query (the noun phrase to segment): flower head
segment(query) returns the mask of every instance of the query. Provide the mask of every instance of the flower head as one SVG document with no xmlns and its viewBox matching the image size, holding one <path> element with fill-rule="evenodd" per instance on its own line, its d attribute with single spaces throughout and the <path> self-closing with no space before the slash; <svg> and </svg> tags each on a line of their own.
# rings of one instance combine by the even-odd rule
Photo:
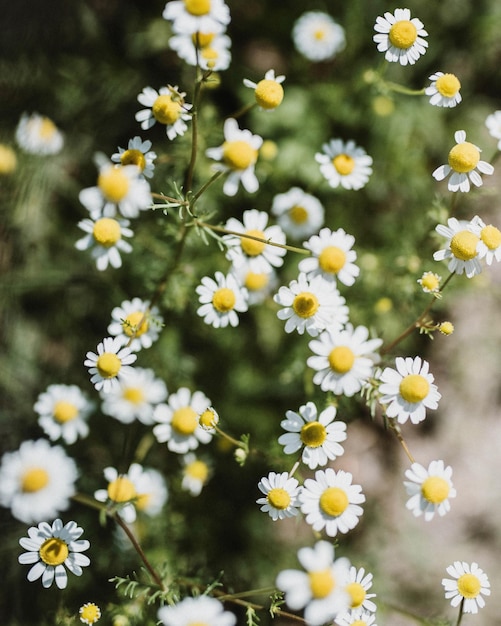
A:
<svg viewBox="0 0 501 626">
<path fill-rule="evenodd" d="M 108 327 L 108 331 L 112 336 L 119 337 L 128 348 L 134 352 L 144 349 L 150 348 L 153 343 L 158 339 L 163 320 L 156 306 L 150 307 L 150 302 L 136 297 L 131 300 L 124 301 L 117 307 L 113 308 L 111 315 L 112 321 Z"/>
<path fill-rule="evenodd" d="M 271 209 L 272 214 L 276 216 L 278 224 L 287 235 L 295 239 L 300 239 L 314 234 L 320 229 L 324 222 L 324 209 L 321 203 L 317 198 L 297 187 L 292 187 L 288 192 L 277 194 L 273 199 Z"/>
<path fill-rule="evenodd" d="M 103 391 L 106 393 L 114 389 L 119 387 L 119 380 L 124 376 L 132 372 L 130 364 L 137 360 L 137 355 L 133 354 L 129 348 L 123 347 L 123 341 L 119 338 L 107 337 L 97 345 L 97 353 L 91 352 L 87 352 L 84 364 L 89 370 L 92 382 L 97 391 Z"/>
<path fill-rule="evenodd" d="M 384 17 L 378 16 L 374 28 L 377 34 L 372 37 L 377 44 L 377 51 L 385 53 L 385 59 L 390 62 L 398 62 L 402 65 L 413 64 L 425 53 L 429 43 L 424 39 L 428 34 L 424 28 L 424 24 L 417 18 L 411 18 L 411 13 L 409 9 L 396 9 L 394 13 L 385 12 Z"/>
<path fill-rule="evenodd" d="M 285 80 L 285 76 L 282 75 L 278 76 L 275 75 L 275 71 L 272 69 L 265 73 L 264 79 L 256 83 L 248 79 L 243 79 L 243 84 L 247 87 L 254 89 L 255 101 L 262 110 L 272 111 L 280 105 L 284 96 L 284 92 L 281 83 Z"/>
<path fill-rule="evenodd" d="M 327 280 L 336 283 L 337 280 L 343 284 L 349 286 L 353 285 L 359 274 L 359 268 L 354 262 L 358 256 L 352 248 L 356 238 L 348 234 L 342 228 L 332 231 L 328 228 L 323 228 L 317 235 L 313 235 L 303 246 L 312 252 L 312 256 L 301 260 L 299 264 L 299 270 L 306 273 L 309 278 L 320 275 Z"/>
<path fill-rule="evenodd" d="M 38 423 L 52 441 L 62 438 L 66 444 L 72 445 L 79 437 L 84 438 L 88 435 L 89 430 L 87 420 L 94 406 L 83 392 L 75 385 L 49 385 L 46 391 L 39 395 L 33 409 L 39 414 Z"/>
<path fill-rule="evenodd" d="M 217 72 L 227 70 L 231 62 L 231 40 L 227 35 L 214 32 L 198 32 L 193 34 L 181 34 L 175 35 L 169 39 L 169 45 L 171 49 L 175 50 L 180 58 L 190 65 L 195 66 L 198 64 L 202 69 Z"/>
<path fill-rule="evenodd" d="M 442 321 L 438 326 L 438 328 L 439 332 L 447 336 L 453 334 L 454 330 L 454 325 L 449 321 Z"/>
<path fill-rule="evenodd" d="M 137 96 L 139 103 L 146 107 L 136 113 L 135 118 L 140 123 L 143 130 L 148 130 L 157 123 L 165 126 L 168 139 L 173 140 L 178 136 L 182 136 L 187 130 L 187 121 L 191 120 L 191 114 L 188 112 L 193 108 L 191 104 L 186 103 L 184 99 L 185 93 L 179 91 L 177 86 L 170 86 L 162 87 L 157 91 L 150 87 L 145 87 L 141 93 Z"/>
<path fill-rule="evenodd" d="M 148 178 L 153 176 L 155 167 L 153 162 L 157 157 L 156 153 L 150 150 L 152 143 L 150 140 L 143 141 L 140 136 L 136 136 L 129 140 L 127 149 L 119 147 L 117 152 L 112 155 L 111 160 L 123 166 L 129 165 L 133 165 L 137 167 L 142 175 Z"/>
<path fill-rule="evenodd" d="M 462 98 L 459 91 L 461 87 L 459 79 L 453 74 L 440 72 L 437 72 L 429 77 L 431 83 L 425 90 L 425 94 L 430 96 L 430 104 L 441 107 L 454 107 L 461 102 Z"/>
<path fill-rule="evenodd" d="M 430 271 L 426 271 L 428 272 L 424 272 L 421 278 L 416 281 L 421 285 L 422 289 L 425 293 L 439 293 L 440 289 L 441 276 L 437 274 Z"/>
<path fill-rule="evenodd" d="M 100 619 L 101 615 L 101 611 L 99 607 L 94 603 L 89 602 L 84 604 L 80 607 L 79 612 L 80 621 L 90 626 L 95 623 Z"/>
<path fill-rule="evenodd" d="M 261 511 L 269 514 L 273 521 L 290 517 L 297 516 L 299 504 L 298 496 L 301 489 L 298 482 L 295 478 L 289 476 L 288 472 L 284 472 L 280 474 L 274 472 L 270 472 L 267 477 L 263 477 L 258 483 L 258 487 L 265 497 L 260 497 L 256 502 L 261 505 Z"/>
<path fill-rule="evenodd" d="M 430 462 L 428 469 L 417 463 L 413 463 L 411 468 L 404 473 L 410 481 L 404 481 L 404 485 L 410 498 L 405 506 L 413 512 L 414 516 L 418 517 L 424 514 L 425 521 L 431 521 L 437 512 L 439 516 L 444 516 L 450 509 L 449 499 L 457 496 L 451 480 L 452 470 L 450 466 L 446 466 L 442 460 Z"/>
<path fill-rule="evenodd" d="M 222 32 L 226 26 L 230 21 L 230 14 L 228 6 L 221 0 L 175 0 L 166 3 L 162 16 L 165 19 L 173 22 L 172 26 L 174 33 L 187 34 L 217 32 Z"/>
<path fill-rule="evenodd" d="M 75 247 L 79 250 L 85 250 L 89 249 L 99 271 L 104 271 L 109 265 L 114 268 L 119 268 L 122 264 L 120 252 L 125 253 L 129 253 L 133 250 L 131 244 L 122 238 L 133 236 L 133 231 L 128 228 L 130 221 L 123 219 L 117 219 L 109 217 L 102 217 L 94 220 L 87 218 L 80 221 L 78 226 L 87 234 L 75 243 Z"/>
<path fill-rule="evenodd" d="M 377 626 L 375 622 L 375 615 L 364 609 L 354 609 L 343 614 L 335 619 L 335 624 L 338 626 Z"/>
<path fill-rule="evenodd" d="M 62 134 L 51 119 L 36 113 L 29 114 L 23 113 L 16 129 L 16 140 L 20 147 L 27 153 L 39 155 L 51 155 L 59 153 L 63 149 L 64 139 Z"/>
<path fill-rule="evenodd" d="M 178 603 L 174 605 L 166 606 L 161 607 L 158 611 L 158 618 L 163 626 L 194 626 L 196 623 L 204 626 L 234 626 L 237 620 L 234 614 L 224 610 L 223 604 L 218 600 L 205 594 L 197 597 L 186 597 Z"/>
<path fill-rule="evenodd" d="M 182 489 L 189 492 L 193 496 L 198 496 L 201 492 L 203 488 L 207 483 L 210 477 L 211 469 L 208 463 L 201 459 L 196 457 L 194 453 L 188 453 L 183 456 L 182 461 L 183 466 Z"/>
<path fill-rule="evenodd" d="M 448 267 L 449 271 L 454 272 L 460 275 L 465 273 L 468 278 L 480 273 L 482 269 L 479 258 L 480 231 L 479 233 L 478 223 L 469 222 L 462 220 L 458 220 L 452 217 L 448 219 L 447 226 L 439 224 L 435 230 L 442 236 L 448 239 L 446 247 L 434 253 L 433 257 L 435 261 L 449 260 Z"/>
<path fill-rule="evenodd" d="M 359 569 L 351 565 L 346 589 L 351 598 L 350 611 L 352 615 L 361 611 L 368 611 L 372 612 L 376 611 L 376 605 L 371 599 L 377 595 L 373 593 L 367 593 L 372 586 L 373 575 L 370 573 L 366 573 L 363 567 Z"/>
<path fill-rule="evenodd" d="M 498 262 L 501 261 L 501 231 L 495 226 L 491 224 L 487 225 L 479 216 L 476 216 L 472 219 L 471 224 L 478 235 L 480 239 L 477 245 L 478 259 L 485 259 L 485 264 L 491 265 L 494 260 Z"/>
<path fill-rule="evenodd" d="M 336 188 L 340 186 L 349 190 L 351 189 L 356 190 L 363 188 L 367 183 L 372 172 L 372 157 L 366 154 L 365 150 L 357 145 L 351 140 L 346 143 L 339 139 L 333 139 L 322 145 L 323 152 L 315 154 L 315 159 L 320 165 L 320 171 L 331 187 Z"/>
<path fill-rule="evenodd" d="M 346 43 L 344 30 L 329 14 L 319 11 L 308 11 L 301 15 L 294 24 L 292 34 L 294 45 L 297 51 L 309 60 L 315 62 L 326 61 L 331 59 L 345 47 Z"/>
<path fill-rule="evenodd" d="M 201 305 L 197 311 L 198 315 L 204 318 L 204 322 L 218 328 L 223 328 L 229 325 L 233 327 L 238 326 L 239 320 L 237 313 L 248 311 L 248 306 L 247 302 L 248 296 L 247 290 L 238 283 L 234 275 L 230 274 L 226 276 L 221 272 L 216 272 L 214 279 L 207 277 L 202 277 L 201 284 L 196 289 Z"/>
<path fill-rule="evenodd" d="M 463 601 L 463 612 L 475 614 L 478 613 L 478 609 L 485 607 L 485 599 L 481 596 L 489 596 L 491 592 L 488 577 L 476 562 L 470 563 L 456 561 L 446 569 L 447 573 L 453 578 L 451 579 L 445 578 L 441 580 L 445 591 L 445 598 L 450 600 L 453 607 L 458 607 Z"/>
</svg>

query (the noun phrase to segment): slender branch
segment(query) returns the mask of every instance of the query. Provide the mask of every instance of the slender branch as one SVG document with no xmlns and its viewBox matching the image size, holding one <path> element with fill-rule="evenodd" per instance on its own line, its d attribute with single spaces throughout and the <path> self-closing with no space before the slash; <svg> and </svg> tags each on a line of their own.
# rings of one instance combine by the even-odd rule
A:
<svg viewBox="0 0 501 626">
<path fill-rule="evenodd" d="M 407 444 L 402 436 L 400 428 L 396 422 L 391 418 L 388 421 L 389 426 L 395 434 L 406 454 L 412 465 L 415 461 L 415 460 L 410 451 Z"/>
<path fill-rule="evenodd" d="M 213 426 L 217 433 L 222 437 L 228 441 L 233 445 L 238 448 L 242 448 L 242 442 L 237 440 L 226 433 L 218 426 L 214 424 Z"/>
<path fill-rule="evenodd" d="M 191 202 L 191 206 L 192 208 L 198 199 L 206 190 L 211 185 L 222 176 L 226 172 L 219 170 L 193 195 Z"/>
<path fill-rule="evenodd" d="M 459 612 L 458 619 L 456 623 L 456 626 L 460 626 L 464 612 L 464 610 L 463 612 L 464 606 L 465 598 L 463 597 L 460 604 L 459 608 Z"/>
<path fill-rule="evenodd" d="M 195 84 L 193 102 L 193 109 L 191 121 L 192 134 L 191 151 L 190 161 L 186 173 L 184 183 L 184 193 L 187 194 L 191 189 L 198 148 L 198 112 L 203 75 L 200 75 L 200 70 L 198 64 L 198 53 L 197 56 L 197 78 Z"/>
</svg>

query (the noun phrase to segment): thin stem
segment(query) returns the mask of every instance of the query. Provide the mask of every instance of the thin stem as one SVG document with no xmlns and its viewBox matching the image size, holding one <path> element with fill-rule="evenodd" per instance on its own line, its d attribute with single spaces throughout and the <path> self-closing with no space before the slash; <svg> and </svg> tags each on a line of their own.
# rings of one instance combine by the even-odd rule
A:
<svg viewBox="0 0 501 626">
<path fill-rule="evenodd" d="M 191 206 L 192 208 L 198 199 L 206 190 L 209 187 L 225 173 L 224 171 L 220 170 L 215 173 L 193 196 L 191 202 Z"/>
<path fill-rule="evenodd" d="M 242 448 L 242 442 L 237 440 L 226 433 L 218 426 L 217 425 L 213 425 L 214 428 L 219 435 L 231 443 L 238 448 Z"/>
<path fill-rule="evenodd" d="M 463 613 L 465 598 L 463 597 L 460 604 L 459 609 L 459 613 L 458 618 L 456 624 L 456 626 L 460 626 L 464 612 Z"/>
<path fill-rule="evenodd" d="M 152 192 L 149 194 L 154 198 L 155 198 L 166 201 L 171 203 L 175 203 L 181 206 L 188 206 L 190 202 L 181 200 L 165 195 L 160 193 Z"/>
<path fill-rule="evenodd" d="M 199 75 L 199 69 L 197 65 L 197 79 L 195 83 L 193 102 L 193 109 L 191 121 L 192 133 L 191 153 L 190 160 L 186 173 L 184 183 L 184 190 L 185 196 L 191 189 L 195 165 L 197 157 L 198 147 L 198 110 L 203 76 Z"/>
<path fill-rule="evenodd" d="M 415 461 L 415 460 L 410 451 L 407 444 L 402 436 L 400 428 L 397 423 L 396 424 L 392 418 L 388 419 L 388 423 L 391 429 L 395 434 L 406 454 L 412 465 Z"/>
<path fill-rule="evenodd" d="M 258 104 L 255 102 L 245 105 L 238 110 L 236 112 L 229 116 L 230 118 L 237 119 L 239 118 L 254 108 Z"/>
<path fill-rule="evenodd" d="M 389 81 L 382 81 L 383 84 L 392 91 L 406 95 L 416 96 L 425 95 L 425 88 L 418 90 L 414 90 L 393 82 Z"/>
</svg>

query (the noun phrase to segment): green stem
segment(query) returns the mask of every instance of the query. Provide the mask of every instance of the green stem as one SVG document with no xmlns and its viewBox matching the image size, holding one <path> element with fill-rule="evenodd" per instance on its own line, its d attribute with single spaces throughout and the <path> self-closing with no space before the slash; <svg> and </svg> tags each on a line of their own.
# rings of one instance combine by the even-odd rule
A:
<svg viewBox="0 0 501 626">
<path fill-rule="evenodd" d="M 418 90 L 414 90 L 390 81 L 382 81 L 383 85 L 392 91 L 406 95 L 416 96 L 425 95 L 425 88 Z"/>
<path fill-rule="evenodd" d="M 193 102 L 193 109 L 191 121 L 192 132 L 191 155 L 184 182 L 184 192 L 185 196 L 191 189 L 195 165 L 197 157 L 198 147 L 198 110 L 200 98 L 201 88 L 203 77 L 199 74 L 200 70 L 197 66 L 197 78 L 195 84 Z"/>
<path fill-rule="evenodd" d="M 460 626 L 464 612 L 463 611 L 465 598 L 463 597 L 460 604 L 459 608 L 459 612 L 458 619 L 457 618 L 456 626 Z"/>
<path fill-rule="evenodd" d="M 194 194 L 191 200 L 191 207 L 193 207 L 199 198 L 206 190 L 210 186 L 217 180 L 226 172 L 222 171 L 217 171 L 198 191 Z"/>
</svg>

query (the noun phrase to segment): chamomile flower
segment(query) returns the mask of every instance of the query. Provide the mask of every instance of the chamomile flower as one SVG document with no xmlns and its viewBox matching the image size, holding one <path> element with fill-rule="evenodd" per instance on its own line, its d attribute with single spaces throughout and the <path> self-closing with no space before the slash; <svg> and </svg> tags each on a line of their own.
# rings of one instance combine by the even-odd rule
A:
<svg viewBox="0 0 501 626">
<path fill-rule="evenodd" d="M 478 248 L 481 240 L 479 235 L 477 226 L 471 222 L 456 219 L 452 217 L 448 219 L 447 226 L 439 224 L 436 228 L 436 232 L 442 236 L 448 239 L 445 248 L 435 252 L 432 257 L 437 261 L 448 260 L 448 270 L 460 275 L 464 273 L 469 279 L 483 270 L 479 260 L 479 252 Z"/>
<path fill-rule="evenodd" d="M 101 410 L 106 414 L 125 424 L 129 424 L 136 420 L 144 424 L 149 425 L 154 423 L 153 416 L 154 406 L 164 401 L 167 397 L 167 387 L 163 381 L 155 377 L 154 370 L 136 367 L 126 376 L 121 378 L 118 385 L 106 393 L 101 392 L 102 403 Z"/>
<path fill-rule="evenodd" d="M 259 482 L 258 487 L 265 497 L 258 498 L 256 502 L 261 505 L 260 510 L 268 514 L 274 522 L 275 521 L 296 516 L 298 512 L 299 503 L 298 496 L 301 488 L 297 479 L 289 476 L 288 472 L 279 473 L 270 472 L 267 477 L 263 477 Z"/>
<path fill-rule="evenodd" d="M 247 290 L 238 283 L 234 275 L 230 274 L 226 276 L 221 272 L 216 272 L 214 279 L 206 276 L 202 278 L 201 283 L 196 289 L 201 305 L 197 310 L 197 314 L 204 318 L 205 323 L 211 325 L 215 328 L 223 328 L 229 325 L 233 327 L 238 326 L 239 320 L 237 313 L 245 312 L 248 308 L 247 300 L 248 296 Z"/>
<path fill-rule="evenodd" d="M 499 110 L 492 114 L 488 115 L 485 121 L 486 126 L 490 135 L 499 141 L 497 146 L 498 150 L 501 150 L 501 111 Z"/>
<path fill-rule="evenodd" d="M 494 260 L 499 262 L 501 259 L 501 232 L 498 228 L 491 224 L 487 225 L 485 223 L 479 216 L 475 216 L 472 220 L 471 223 L 477 232 L 480 239 L 477 245 L 478 257 L 480 259 L 485 259 L 486 264 L 490 266 Z"/>
<path fill-rule="evenodd" d="M 334 283 L 327 281 L 321 276 L 315 276 L 309 279 L 302 271 L 296 280 L 292 280 L 288 286 L 282 286 L 274 297 L 274 301 L 282 307 L 277 313 L 278 318 L 285 321 L 285 332 L 290 333 L 295 330 L 301 335 L 306 333 L 315 338 L 325 328 L 340 329 L 347 322 L 349 310 L 345 303 L 345 299 L 341 296 Z"/>
<path fill-rule="evenodd" d="M 316 62 L 330 60 L 345 47 L 346 42 L 344 29 L 329 15 L 320 11 L 308 11 L 301 15 L 294 24 L 292 34 L 294 45 L 297 51 L 309 60 Z"/>
<path fill-rule="evenodd" d="M 438 329 L 440 333 L 447 336 L 453 334 L 454 330 L 454 325 L 449 321 L 443 321 L 438 325 Z"/>
<path fill-rule="evenodd" d="M 346 533 L 353 529 L 359 522 L 359 518 L 363 513 L 363 509 L 359 505 L 365 502 L 365 497 L 362 493 L 361 486 L 352 484 L 352 474 L 341 470 L 337 472 L 330 468 L 324 470 L 316 470 L 314 479 L 309 477 L 305 481 L 299 497 L 302 511 L 306 518 L 306 522 L 312 526 L 313 530 L 318 532 L 324 529 L 328 536 L 333 537 L 340 533 Z"/>
<path fill-rule="evenodd" d="M 81 251 L 89 249 L 99 271 L 105 271 L 109 265 L 116 269 L 121 267 L 122 263 L 121 253 L 130 253 L 133 249 L 129 242 L 125 241 L 124 237 L 133 237 L 133 232 L 129 227 L 130 221 L 123 219 L 117 219 L 109 217 L 101 217 L 94 220 L 87 218 L 78 223 L 79 228 L 87 234 L 75 243 L 75 247 Z"/>
<path fill-rule="evenodd" d="M 140 136 L 136 136 L 129 140 L 127 149 L 119 147 L 117 152 L 112 155 L 111 160 L 123 166 L 129 165 L 133 165 L 137 167 L 142 175 L 148 178 L 152 178 L 155 169 L 154 162 L 157 157 L 156 153 L 150 150 L 152 143 L 150 140 L 143 141 Z"/>
<path fill-rule="evenodd" d="M 197 597 L 188 597 L 173 605 L 164 606 L 159 609 L 157 614 L 160 621 L 163 626 L 193 626 L 198 623 L 204 626 L 235 626 L 237 621 L 234 614 L 224 610 L 223 604 L 218 600 L 212 597 L 205 595 L 201 595 Z"/>
<path fill-rule="evenodd" d="M 354 609 L 356 610 L 349 611 L 340 616 L 335 619 L 335 624 L 338 626 L 377 626 L 375 622 L 375 615 L 366 610 L 362 609 Z"/>
<path fill-rule="evenodd" d="M 356 146 L 355 142 L 351 140 L 346 143 L 339 139 L 332 139 L 327 143 L 323 144 L 322 148 L 324 152 L 315 154 L 315 159 L 320 165 L 320 171 L 331 187 L 336 188 L 340 186 L 348 190 L 357 190 L 363 188 L 367 183 L 372 172 L 372 158 L 367 154 L 363 148 Z"/>
<path fill-rule="evenodd" d="M 56 519 L 50 524 L 46 522 L 39 523 L 37 527 L 29 527 L 27 537 L 20 538 L 19 543 L 27 552 L 22 553 L 18 558 L 19 563 L 32 565 L 27 575 L 28 581 L 32 582 L 41 578 L 43 587 L 48 589 L 54 581 L 58 589 L 65 589 L 68 583 L 66 568 L 76 576 L 81 576 L 83 572 L 82 568 L 90 565 L 90 558 L 82 553 L 90 547 L 90 542 L 80 538 L 84 531 L 76 522 L 70 521 L 63 526 L 61 519 Z"/>
<path fill-rule="evenodd" d="M 133 299 L 124 301 L 117 307 L 113 308 L 111 315 L 112 320 L 108 328 L 110 335 L 121 338 L 124 344 L 134 352 L 144 349 L 150 348 L 153 343 L 158 339 L 163 320 L 156 306 L 150 307 L 150 302 L 134 297 Z"/>
<path fill-rule="evenodd" d="M 90 626 L 98 621 L 101 617 L 101 611 L 99 607 L 94 603 L 89 602 L 82 605 L 79 610 L 79 615 L 80 621 Z"/>
<path fill-rule="evenodd" d="M 94 407 L 87 397 L 78 386 L 74 385 L 53 384 L 48 387 L 46 391 L 40 394 L 35 402 L 34 409 L 39 416 L 38 423 L 49 438 L 53 441 L 62 438 L 66 444 L 70 445 L 76 442 L 79 437 L 83 438 L 87 437 L 89 430 L 87 420 Z"/>
<path fill-rule="evenodd" d="M 350 397 L 359 392 L 364 384 L 373 374 L 374 364 L 380 360 L 375 351 L 383 344 L 381 339 L 369 339 L 369 330 L 363 326 L 353 327 L 350 323 L 342 330 L 333 332 L 329 329 L 323 332 L 318 339 L 310 342 L 309 346 L 314 355 L 307 359 L 307 365 L 316 371 L 313 378 L 314 384 L 320 385 L 322 391 L 331 391 L 336 394 Z"/>
<path fill-rule="evenodd" d="M 426 418 L 426 409 L 436 409 L 441 396 L 434 382 L 434 377 L 429 371 L 429 363 L 418 356 L 414 357 L 397 357 L 395 361 L 396 369 L 386 367 L 381 374 L 379 390 L 381 396 L 379 400 L 382 405 L 386 405 L 385 410 L 387 417 L 396 418 L 399 423 L 403 424 L 409 419 L 415 425 Z"/>
<path fill-rule="evenodd" d="M 175 0 L 166 3 L 162 16 L 165 19 L 173 22 L 172 26 L 174 33 L 186 34 L 214 32 L 221 32 L 230 21 L 230 14 L 228 6 L 221 0 Z"/>
<path fill-rule="evenodd" d="M 449 499 L 457 496 L 451 480 L 452 470 L 450 466 L 446 466 L 442 460 L 430 461 L 428 469 L 418 463 L 413 463 L 410 469 L 406 470 L 405 475 L 410 481 L 404 481 L 404 485 L 410 498 L 405 507 L 412 512 L 414 516 L 418 517 L 424 514 L 425 521 L 431 521 L 437 512 L 439 516 L 443 516 L 450 511 L 450 504 Z"/>
<path fill-rule="evenodd" d="M 231 62 L 231 40 L 227 35 L 214 32 L 208 32 L 206 33 L 198 32 L 193 34 L 175 35 L 169 39 L 169 45 L 171 49 L 175 50 L 179 57 L 191 66 L 199 65 L 202 69 L 217 72 L 227 70 Z"/>
<path fill-rule="evenodd" d="M 63 135 L 50 118 L 34 112 L 30 115 L 23 113 L 17 126 L 15 136 L 18 144 L 27 153 L 39 155 L 53 155 L 58 153 L 62 150 L 64 142 Z"/>
<path fill-rule="evenodd" d="M 180 454 L 184 454 L 197 448 L 200 443 L 206 444 L 210 442 L 213 434 L 199 425 L 199 417 L 211 404 L 210 400 L 200 391 L 196 391 L 192 394 L 188 388 L 182 387 L 177 392 L 170 395 L 167 404 L 163 403 L 156 406 L 154 412 L 154 419 L 157 424 L 152 430 L 159 443 L 167 443 L 168 450 Z"/>
<path fill-rule="evenodd" d="M 130 467 L 128 473 L 129 478 L 134 484 L 137 494 L 134 502 L 136 510 L 151 517 L 158 515 L 162 510 L 168 498 L 168 490 L 164 478 L 160 472 L 151 468 L 144 468 L 138 464 L 133 463 Z"/>
<path fill-rule="evenodd" d="M 9 146 L 5 144 L 0 143 L 0 176 L 8 175 L 15 171 L 17 166 L 17 157 L 15 151 Z"/>
<path fill-rule="evenodd" d="M 292 187 L 288 192 L 277 194 L 273 199 L 271 209 L 271 213 L 276 216 L 278 224 L 288 236 L 298 240 L 316 233 L 322 226 L 324 222 L 324 209 L 322 204 L 317 198 L 297 187 Z"/>
<path fill-rule="evenodd" d="M 298 550 L 298 559 L 305 571 L 289 569 L 281 571 L 277 576 L 276 585 L 280 590 L 285 592 L 285 603 L 293 610 L 299 610 L 304 608 L 304 620 L 310 626 L 320 626 L 335 618 L 338 614 L 346 612 L 350 605 L 350 597 L 345 588 L 349 573 L 349 561 L 345 558 L 334 559 L 334 548 L 332 544 L 326 541 L 318 541 L 313 548 L 305 547 Z"/>
<path fill-rule="evenodd" d="M 377 607 L 371 599 L 377 596 L 373 593 L 367 593 L 372 586 L 373 576 L 370 572 L 366 574 L 363 567 L 359 569 L 351 565 L 347 582 L 346 589 L 349 594 L 351 599 L 350 612 L 351 614 L 363 612 L 375 612 Z"/>
<path fill-rule="evenodd" d="M 235 276 L 238 283 L 246 289 L 248 295 L 247 300 L 248 306 L 259 304 L 266 300 L 268 296 L 275 291 L 278 285 L 277 273 L 272 268 L 266 271 L 256 272 L 250 268 L 249 263 L 245 263 L 237 268 L 233 267 L 232 272 Z"/>
<path fill-rule="evenodd" d="M 439 293 L 440 289 L 440 283 L 443 278 L 439 275 L 430 271 L 426 271 L 428 272 L 424 272 L 421 278 L 417 280 L 418 284 L 422 287 L 423 292 L 428 293 Z"/>
<path fill-rule="evenodd" d="M 470 182 L 477 187 L 481 187 L 483 183 L 480 173 L 487 175 L 491 175 L 494 171 L 493 166 L 485 161 L 479 159 L 481 151 L 476 145 L 466 141 L 466 134 L 464 130 L 458 130 L 454 136 L 456 144 L 450 151 L 448 157 L 448 164 L 442 165 L 435 169 L 432 175 L 437 181 L 441 181 L 451 174 L 448 184 L 448 189 L 453 192 L 459 191 L 464 192 L 470 191 Z"/>
<path fill-rule="evenodd" d="M 186 122 L 191 120 L 191 112 L 192 104 L 186 103 L 184 99 L 185 93 L 179 92 L 177 86 L 170 86 L 162 87 L 157 91 L 149 86 L 144 88 L 137 98 L 140 104 L 148 108 L 140 110 L 136 113 L 135 118 L 140 123 L 143 130 L 148 130 L 157 123 L 165 126 L 168 139 L 173 140 L 178 136 L 182 136 L 188 128 Z"/>
<path fill-rule="evenodd" d="M 378 52 L 385 52 L 385 59 L 390 62 L 397 62 L 404 66 L 408 64 L 412 65 L 425 53 L 429 43 L 424 39 L 428 34 L 424 28 L 424 24 L 417 18 L 411 18 L 411 13 L 409 9 L 396 9 L 394 13 L 385 12 L 384 17 L 378 16 L 374 28 L 377 34 L 372 37 L 377 44 Z"/>
<path fill-rule="evenodd" d="M 352 247 L 356 239 L 340 228 L 333 232 L 328 228 L 323 228 L 318 235 L 314 235 L 302 246 L 312 252 L 312 256 L 301 260 L 298 266 L 300 271 L 305 272 L 309 278 L 320 275 L 326 280 L 336 282 L 337 280 L 347 286 L 353 285 L 360 272 L 359 268 L 354 262 L 358 256 Z"/>
<path fill-rule="evenodd" d="M 243 81 L 243 85 L 254 90 L 254 94 L 257 105 L 263 110 L 268 111 L 274 111 L 281 103 L 284 96 L 284 91 L 281 84 L 285 79 L 285 75 L 276 76 L 275 71 L 273 69 L 266 71 L 264 78 L 257 83 L 245 78 Z"/>
<path fill-rule="evenodd" d="M 216 171 L 229 173 L 223 185 L 223 193 L 229 196 L 234 196 L 238 190 L 239 183 L 241 183 L 245 190 L 250 193 L 257 192 L 259 184 L 254 172 L 259 153 L 263 140 L 259 135 L 253 135 L 248 129 L 240 129 L 235 119 L 229 117 L 224 124 L 224 143 L 220 146 L 207 149 L 206 154 L 209 158 L 219 162 L 212 167 Z"/>
<path fill-rule="evenodd" d="M 119 388 L 119 380 L 124 376 L 132 372 L 133 368 L 129 366 L 137 359 L 137 355 L 133 354 L 129 348 L 123 346 L 123 341 L 119 338 L 107 337 L 97 345 L 97 353 L 91 352 L 87 352 L 84 365 L 89 368 L 89 372 L 91 376 L 91 382 L 97 391 L 103 391 L 106 393 Z"/>
<path fill-rule="evenodd" d="M 183 456 L 182 461 L 183 467 L 181 488 L 186 491 L 187 491 L 193 496 L 198 496 L 210 478 L 211 469 L 208 463 L 201 459 L 196 457 L 194 453 L 189 453 Z"/>
<path fill-rule="evenodd" d="M 437 72 L 429 77 L 431 84 L 425 90 L 425 94 L 430 97 L 430 104 L 440 107 L 454 107 L 461 102 L 462 98 L 460 92 L 461 85 L 459 80 L 454 74 Z"/>
<path fill-rule="evenodd" d="M 346 424 L 341 421 L 335 421 L 336 415 L 336 409 L 333 405 L 328 407 L 319 414 L 317 408 L 313 402 L 309 402 L 300 407 L 298 412 L 286 411 L 286 419 L 281 422 L 281 427 L 287 432 L 279 437 L 278 443 L 284 446 L 284 454 L 293 454 L 302 448 L 302 461 L 312 470 L 320 466 L 325 466 L 329 461 L 333 461 L 344 453 L 344 449 L 340 443 L 346 440 Z"/>
<path fill-rule="evenodd" d="M 488 577 L 475 561 L 471 563 L 457 561 L 445 569 L 452 578 L 452 579 L 445 578 L 441 580 L 445 591 L 445 598 L 451 601 L 452 607 L 457 607 L 463 602 L 462 607 L 463 613 L 470 613 L 474 614 L 478 613 L 478 609 L 485 607 L 485 599 L 481 596 L 489 596 L 491 592 L 490 587 L 490 583 Z"/>
</svg>

